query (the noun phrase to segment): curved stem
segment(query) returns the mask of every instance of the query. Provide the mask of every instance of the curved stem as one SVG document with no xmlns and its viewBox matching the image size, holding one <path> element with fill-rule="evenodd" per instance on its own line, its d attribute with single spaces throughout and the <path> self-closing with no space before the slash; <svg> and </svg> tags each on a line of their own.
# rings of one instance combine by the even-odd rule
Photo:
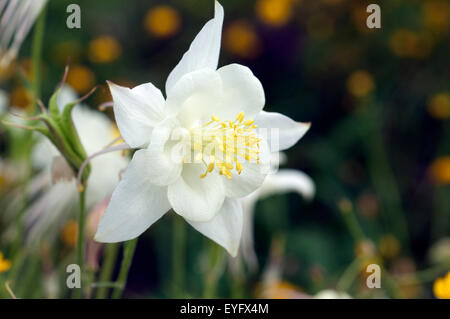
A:
<svg viewBox="0 0 450 319">
<path fill-rule="evenodd" d="M 117 282 L 118 286 L 114 290 L 112 296 L 113 299 L 117 299 L 121 297 L 126 284 L 128 273 L 131 265 L 135 250 L 138 238 L 135 239 L 128 241 L 124 244 L 124 249 L 121 267 L 119 275 Z"/>
</svg>

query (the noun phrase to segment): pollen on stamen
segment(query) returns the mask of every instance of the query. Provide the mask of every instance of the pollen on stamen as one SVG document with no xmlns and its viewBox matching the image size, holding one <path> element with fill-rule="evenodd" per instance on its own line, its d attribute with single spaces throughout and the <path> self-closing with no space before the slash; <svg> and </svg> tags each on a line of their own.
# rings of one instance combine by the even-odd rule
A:
<svg viewBox="0 0 450 319">
<path fill-rule="evenodd" d="M 202 160 L 205 166 L 205 171 L 199 178 L 204 178 L 210 173 L 217 169 L 218 173 L 228 179 L 232 179 L 232 171 L 235 170 L 237 174 L 241 174 L 244 168 L 242 161 L 254 161 L 259 164 L 259 143 L 261 140 L 253 130 L 258 127 L 253 119 L 249 119 L 245 120 L 245 113 L 241 112 L 236 115 L 235 121 L 227 120 L 222 122 L 219 117 L 212 115 L 210 121 L 193 130 L 193 134 L 200 132 L 201 136 L 192 147 L 194 151 L 199 152 L 196 158 Z"/>
</svg>

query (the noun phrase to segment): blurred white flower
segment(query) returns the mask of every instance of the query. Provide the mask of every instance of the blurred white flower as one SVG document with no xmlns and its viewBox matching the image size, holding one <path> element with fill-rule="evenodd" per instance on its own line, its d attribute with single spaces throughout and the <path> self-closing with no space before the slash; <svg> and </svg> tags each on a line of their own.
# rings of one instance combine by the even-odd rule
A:
<svg viewBox="0 0 450 319">
<path fill-rule="evenodd" d="M 352 297 L 346 293 L 344 292 L 339 292 L 331 289 L 327 289 L 321 291 L 314 296 L 315 299 L 352 299 Z"/>
<path fill-rule="evenodd" d="M 35 177 L 31 184 L 38 185 L 33 188 L 35 193 L 39 195 L 36 201 L 31 204 L 25 214 L 28 231 L 27 241 L 36 243 L 45 232 L 52 226 L 61 227 L 67 220 L 71 213 L 78 210 L 78 192 L 76 182 L 72 172 L 58 151 L 48 139 L 40 137 L 32 152 L 32 162 L 34 167 L 43 170 L 41 174 Z M 73 121 L 88 156 L 106 147 L 118 136 L 118 132 L 113 122 L 104 114 L 90 109 L 85 105 L 81 104 L 75 106 L 72 112 Z M 100 158 L 94 158 L 91 162 L 91 172 L 88 182 L 88 190 L 86 194 L 86 205 L 89 210 L 92 206 L 110 196 L 115 187 L 118 183 L 121 171 L 127 166 L 129 160 L 120 151 L 108 153 Z M 77 97 L 73 89 L 66 85 L 61 90 L 58 96 L 58 107 L 63 108 L 67 103 L 75 101 Z M 39 194 L 43 185 L 43 193 Z M 54 237 L 58 232 L 53 232 Z"/>
<path fill-rule="evenodd" d="M 265 103 L 264 91 L 260 82 L 247 67 L 235 63 L 217 69 L 220 49 L 222 27 L 224 14 L 222 6 L 215 1 L 215 18 L 206 23 L 178 64 L 169 75 L 166 84 L 167 99 L 163 98 L 162 92 L 149 82 L 130 89 L 109 83 L 113 99 L 116 121 L 123 138 L 131 148 L 144 148 L 136 152 L 121 182 L 114 192 L 109 206 L 100 223 L 96 239 L 103 242 L 125 241 L 137 237 L 167 212 L 171 208 L 197 230 L 222 246 L 233 256 L 237 254 L 243 223 L 242 207 L 238 199 L 251 193 L 261 186 L 267 174 L 270 153 L 291 147 L 309 130 L 309 124 L 296 122 L 284 115 L 261 111 Z M 276 131 L 280 135 L 274 138 L 272 134 L 264 135 L 260 129 Z"/>
<path fill-rule="evenodd" d="M 37 18 L 42 9 L 48 0 L 0 0 L 0 67 L 6 67 L 17 55 L 21 45 Z"/>
</svg>

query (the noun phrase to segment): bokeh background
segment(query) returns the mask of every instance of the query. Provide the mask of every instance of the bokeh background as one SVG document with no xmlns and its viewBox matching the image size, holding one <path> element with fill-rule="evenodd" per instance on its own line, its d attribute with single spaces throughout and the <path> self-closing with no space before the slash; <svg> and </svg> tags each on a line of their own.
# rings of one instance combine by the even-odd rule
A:
<svg viewBox="0 0 450 319">
<path fill-rule="evenodd" d="M 433 282 L 450 270 L 450 66 L 450 2 L 446 0 L 400 0 L 378 1 L 350 0 L 223 0 L 225 15 L 220 64 L 240 63 L 249 67 L 263 84 L 266 94 L 266 110 L 280 112 L 298 121 L 311 122 L 312 128 L 299 143 L 287 152 L 287 167 L 304 171 L 315 181 L 316 195 L 310 202 L 293 193 L 271 196 L 258 202 L 254 215 L 255 247 L 260 267 L 251 270 L 244 265 L 239 271 L 226 261 L 218 280 L 215 297 L 263 297 L 276 298 L 312 296 L 325 289 L 341 290 L 355 298 L 434 298 Z M 126 1 L 120 0 L 98 1 L 50 0 L 47 10 L 41 80 L 43 101 L 47 101 L 60 79 L 67 61 L 71 64 L 67 81 L 81 96 L 97 85 L 101 86 L 87 103 L 94 108 L 111 99 L 104 81 L 108 80 L 131 87 L 148 81 L 163 89 L 166 78 L 203 25 L 213 15 L 213 1 L 198 0 L 182 1 Z M 40 243 L 39 248 L 20 247 L 22 262 L 14 260 L 12 245 L 7 236 L 0 241 L 0 250 L 12 265 L 0 278 L 11 281 L 12 290 L 20 297 L 66 297 L 70 295 L 64 284 L 64 262 L 74 254 L 74 234 L 77 230 L 75 219 L 69 218 L 54 240 Z M 166 216 L 140 237 L 125 291 L 125 297 L 172 297 L 171 258 L 171 216 Z M 0 218 L 13 194 L 24 191 L 22 164 L 26 162 L 28 144 L 2 125 L 0 136 L 2 169 L 0 180 Z M 7 107 L 28 108 L 32 101 L 25 83 L 30 74 L 32 37 L 28 36 L 15 63 L 0 71 L 0 85 L 7 99 Z M 192 229 L 187 229 L 185 288 L 180 296 L 201 298 L 204 279 L 209 271 L 204 252 L 206 239 Z M 365 264 L 376 263 L 382 266 L 382 289 L 367 289 Z M 379 3 L 382 11 L 382 29 L 368 29 L 366 8 L 369 3 Z M 66 6 L 77 2 L 81 8 L 81 29 L 66 29 Z M 5 233 L 11 225 L 3 220 L 0 231 Z M 8 297 L 8 292 L 1 286 L 1 296 Z M 117 274 L 120 263 L 118 258 L 113 275 Z M 106 112 L 113 120 L 112 111 Z"/>
</svg>

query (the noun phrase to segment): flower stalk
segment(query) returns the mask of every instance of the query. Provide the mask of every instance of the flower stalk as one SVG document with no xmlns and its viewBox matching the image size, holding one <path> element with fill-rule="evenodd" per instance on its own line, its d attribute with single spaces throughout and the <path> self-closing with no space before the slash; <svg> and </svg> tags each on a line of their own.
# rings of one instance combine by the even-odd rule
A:
<svg viewBox="0 0 450 319">
<path fill-rule="evenodd" d="M 119 284 L 114 290 L 112 296 L 113 299 L 117 299 L 121 297 L 127 281 L 128 274 L 132 261 L 136 247 L 137 243 L 137 238 L 128 241 L 124 244 L 124 248 L 122 262 L 117 283 Z"/>
<path fill-rule="evenodd" d="M 119 244 L 113 243 L 105 245 L 104 254 L 105 258 L 103 263 L 102 268 L 99 279 L 100 283 L 109 282 L 111 278 L 118 252 Z M 104 285 L 99 285 L 96 296 L 97 299 L 106 299 L 108 291 L 108 287 Z"/>
</svg>

